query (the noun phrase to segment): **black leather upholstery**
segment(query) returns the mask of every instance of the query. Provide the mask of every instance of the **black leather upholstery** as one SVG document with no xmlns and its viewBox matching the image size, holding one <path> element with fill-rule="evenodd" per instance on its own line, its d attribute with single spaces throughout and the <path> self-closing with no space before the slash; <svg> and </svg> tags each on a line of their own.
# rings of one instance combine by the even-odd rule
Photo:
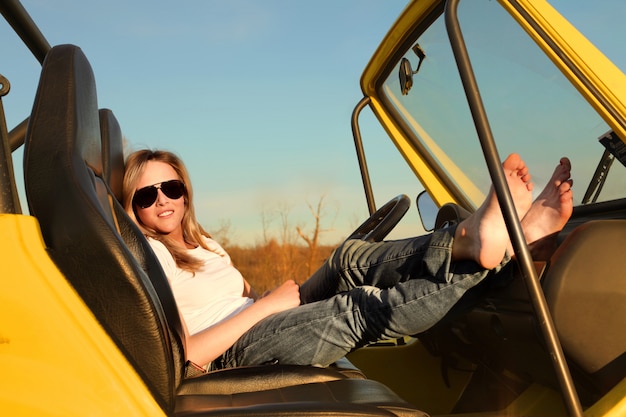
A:
<svg viewBox="0 0 626 417">
<path fill-rule="evenodd" d="M 26 192 L 30 211 L 40 222 L 43 237 L 51 257 L 92 311 L 98 320 L 147 384 L 159 404 L 166 410 L 171 409 L 175 399 L 175 385 L 182 377 L 179 363 L 183 361 L 182 341 L 174 337 L 169 331 L 161 305 L 142 268 L 125 248 L 125 243 L 115 231 L 114 219 L 110 210 L 105 210 L 109 203 L 107 186 L 100 176 L 103 172 L 99 122 L 95 82 L 92 70 L 80 49 L 67 45 L 54 47 L 44 62 L 25 142 L 24 164 Z"/>
<path fill-rule="evenodd" d="M 576 364 L 577 370 L 584 373 L 587 384 L 592 384 L 595 392 L 601 396 L 626 376 L 626 327 L 624 319 L 626 315 L 626 283 L 623 262 L 623 249 L 626 245 L 626 220 L 591 220 L 575 228 L 565 239 L 551 258 L 551 264 L 543 280 L 543 288 L 564 350 L 571 362 Z"/>
<path fill-rule="evenodd" d="M 50 256 L 136 370 L 166 413 L 181 415 L 289 415 L 297 411 L 299 415 L 425 415 L 378 382 L 362 379 L 351 379 L 333 369 L 291 366 L 236 368 L 184 380 L 184 339 L 175 302 L 164 274 L 145 239 L 124 212 L 116 197 L 117 192 L 108 186 L 119 166 L 114 160 L 122 148 L 119 126 L 109 110 L 98 111 L 95 83 L 91 67 L 80 49 L 70 44 L 53 47 L 45 60 L 26 138 L 24 160 L 26 190 L 31 214 L 38 218 Z M 100 123 L 107 139 L 101 142 Z"/>
<path fill-rule="evenodd" d="M 158 294 L 167 319 L 171 326 L 175 327 L 180 338 L 184 338 L 180 324 L 177 308 L 166 280 L 150 247 L 132 221 L 126 216 L 121 205 L 111 200 L 112 209 L 120 233 L 130 251 L 147 274 Z M 102 146 L 103 172 L 102 176 L 113 194 L 111 198 L 118 201 L 122 201 L 122 184 L 124 173 L 124 163 L 123 140 L 120 126 L 112 111 L 108 109 L 99 109 Z M 292 385 L 307 382 L 312 382 L 311 378 L 318 378 L 323 372 L 319 368 L 309 369 L 289 367 L 289 369 L 275 368 L 276 375 L 281 375 L 282 385 L 289 384 L 288 380 L 289 376 L 294 378 Z M 350 378 L 366 378 L 362 371 L 357 368 L 344 357 L 331 365 L 330 374 L 325 376 L 336 380 L 335 370 Z M 241 385 L 234 380 L 232 375 L 229 380 L 234 384 Z M 250 376 L 250 371 L 246 374 Z"/>
<path fill-rule="evenodd" d="M 99 118 L 101 134 L 102 148 L 102 159 L 103 169 L 102 178 L 108 185 L 113 195 L 118 201 L 122 201 L 122 186 L 124 171 L 124 143 L 120 126 L 112 111 L 108 109 L 99 109 Z"/>
</svg>

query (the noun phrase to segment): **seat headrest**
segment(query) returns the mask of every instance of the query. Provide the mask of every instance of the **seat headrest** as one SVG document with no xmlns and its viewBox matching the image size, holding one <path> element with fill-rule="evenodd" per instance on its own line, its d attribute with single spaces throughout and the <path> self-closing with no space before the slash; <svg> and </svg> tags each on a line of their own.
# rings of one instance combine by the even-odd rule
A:
<svg viewBox="0 0 626 417">
<path fill-rule="evenodd" d="M 101 136 L 102 145 L 103 179 L 108 184 L 111 191 L 118 201 L 122 202 L 122 191 L 124 171 L 124 158 L 123 139 L 120 126 L 112 111 L 108 109 L 100 109 L 99 113 Z"/>
<path fill-rule="evenodd" d="M 99 129 L 96 86 L 93 71 L 81 49 L 71 45 L 58 45 L 47 56 L 42 67 L 40 82 L 36 96 L 58 97 L 56 100 L 35 100 L 32 112 L 45 116 L 45 122 L 33 126 L 32 122 L 29 126 L 31 137 L 33 128 L 43 128 L 55 135 L 46 140 L 51 152 L 49 160 L 51 164 L 55 162 L 57 154 L 62 148 L 56 144 L 60 142 L 64 143 L 70 148 L 77 147 L 76 152 L 70 152 L 81 158 L 80 163 L 85 163 L 98 175 L 102 175 L 102 166 L 101 143 Z M 83 139 L 77 143 L 72 139 L 78 135 Z M 55 124 L 49 129 L 45 124 Z"/>
</svg>

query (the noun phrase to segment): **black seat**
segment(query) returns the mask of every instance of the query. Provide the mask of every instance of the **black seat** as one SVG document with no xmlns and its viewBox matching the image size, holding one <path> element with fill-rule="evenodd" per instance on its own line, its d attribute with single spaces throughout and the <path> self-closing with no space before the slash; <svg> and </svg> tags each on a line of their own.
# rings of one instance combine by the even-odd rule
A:
<svg viewBox="0 0 626 417">
<path fill-rule="evenodd" d="M 103 169 L 102 178 L 108 186 L 113 195 L 118 201 L 122 201 L 122 187 L 124 171 L 124 144 L 120 126 L 112 111 L 108 109 L 99 109 L 99 121 L 101 133 L 102 151 L 102 159 Z"/>
<path fill-rule="evenodd" d="M 626 245 L 626 220 L 614 219 L 589 221 L 575 228 L 565 239 L 552 257 L 550 266 L 543 280 L 543 288 L 564 350 L 570 362 L 574 365 L 578 382 L 597 397 L 602 396 L 626 376 L 626 327 L 624 319 L 626 315 L 626 275 L 623 264 L 623 249 Z"/>
<path fill-rule="evenodd" d="M 166 414 L 256 415 L 425 415 L 379 383 L 370 380 L 349 378 L 333 369 L 293 366 L 236 368 L 185 379 L 184 339 L 176 305 L 162 270 L 145 239 L 126 215 L 109 185 L 115 167 L 111 152 L 119 152 L 122 144 L 110 142 L 111 136 L 102 144 L 100 129 L 119 133 L 119 126 L 109 110 L 98 112 L 95 83 L 91 67 L 80 49 L 70 44 L 53 47 L 45 59 L 26 138 L 24 158 L 25 184 L 30 211 L 40 222 L 43 237 L 51 257 L 141 377 Z"/>
</svg>

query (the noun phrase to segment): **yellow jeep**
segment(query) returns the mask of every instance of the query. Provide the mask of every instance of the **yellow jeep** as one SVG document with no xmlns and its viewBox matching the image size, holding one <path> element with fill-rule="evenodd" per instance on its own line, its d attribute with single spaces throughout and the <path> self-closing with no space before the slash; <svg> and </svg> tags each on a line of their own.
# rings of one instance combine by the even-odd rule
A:
<svg viewBox="0 0 626 417">
<path fill-rule="evenodd" d="M 18 0 L 1 0 L 0 11 L 43 66 L 31 115 L 21 124 L 7 129 L 0 100 L 0 233 L 2 290 L 0 294 L 0 414 L 5 415 L 73 415 L 350 416 L 502 416 L 626 416 L 626 274 L 620 260 L 626 246 L 626 80 L 624 73 L 544 0 L 415 0 L 409 3 L 374 53 L 361 78 L 363 97 L 353 112 L 352 127 L 370 217 L 353 237 L 382 240 L 408 209 L 408 197 L 401 195 L 378 208 L 368 167 L 367 133 L 361 134 L 358 117 L 369 107 L 425 190 L 415 199 L 426 230 L 452 225 L 476 209 L 492 185 L 497 192 L 517 258 L 505 280 L 490 280 L 473 291 L 445 320 L 424 333 L 355 350 L 346 360 L 327 368 L 282 365 L 239 368 L 213 372 L 196 369 L 185 360 L 185 342 L 176 306 L 162 271 L 146 242 L 119 204 L 123 163 L 122 129 L 110 109 L 99 109 L 92 67 L 78 45 L 49 45 Z M 526 243 L 501 171 L 500 160 L 510 152 L 520 152 L 532 170 L 539 189 L 563 154 L 572 159 L 575 194 L 574 214 L 557 239 L 558 245 L 549 260 L 534 260 Z M 11 153 L 23 146 L 26 201 L 19 200 Z M 0 98 L 8 91 L 8 80 L 1 79 Z"/>
</svg>

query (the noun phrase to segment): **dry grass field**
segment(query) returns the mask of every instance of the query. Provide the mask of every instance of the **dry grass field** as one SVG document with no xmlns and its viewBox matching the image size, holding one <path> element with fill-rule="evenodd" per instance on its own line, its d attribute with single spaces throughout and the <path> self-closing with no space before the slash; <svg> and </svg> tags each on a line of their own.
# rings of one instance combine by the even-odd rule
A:
<svg viewBox="0 0 626 417">
<path fill-rule="evenodd" d="M 325 246 L 317 247 L 313 255 L 311 248 L 305 245 L 281 244 L 274 240 L 270 240 L 267 244 L 251 247 L 225 246 L 234 264 L 253 287 L 259 295 L 266 291 L 275 288 L 287 279 L 293 279 L 299 283 L 303 282 L 320 266 L 333 250 L 335 246 Z"/>
</svg>

